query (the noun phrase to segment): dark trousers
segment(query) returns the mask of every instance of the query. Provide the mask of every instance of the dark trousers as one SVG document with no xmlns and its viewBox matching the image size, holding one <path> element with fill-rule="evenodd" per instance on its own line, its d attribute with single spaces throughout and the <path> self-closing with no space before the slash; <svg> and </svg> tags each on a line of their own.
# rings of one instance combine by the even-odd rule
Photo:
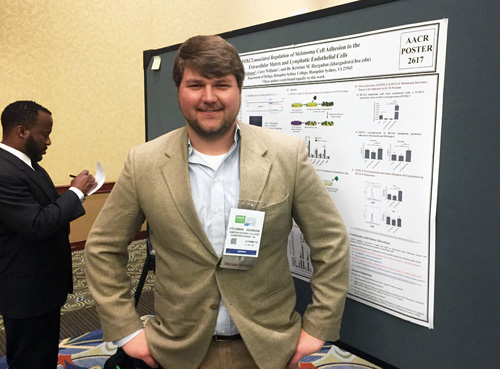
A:
<svg viewBox="0 0 500 369">
<path fill-rule="evenodd" d="M 6 358 L 10 369 L 53 369 L 57 368 L 60 324 L 60 309 L 40 316 L 21 319 L 13 319 L 3 316 L 6 339 Z"/>
</svg>

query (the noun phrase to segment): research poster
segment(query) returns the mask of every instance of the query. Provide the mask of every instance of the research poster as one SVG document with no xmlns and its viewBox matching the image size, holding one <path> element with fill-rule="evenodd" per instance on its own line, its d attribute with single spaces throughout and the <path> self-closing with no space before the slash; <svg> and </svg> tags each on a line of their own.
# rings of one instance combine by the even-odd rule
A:
<svg viewBox="0 0 500 369">
<path fill-rule="evenodd" d="M 242 121 L 294 135 L 303 139 L 312 162 L 343 217 L 350 237 L 351 261 L 348 297 L 419 325 L 433 328 L 435 235 L 436 204 L 447 25 L 447 20 L 439 20 L 331 39 L 241 54 L 246 73 L 239 117 Z M 313 270 L 310 260 L 310 248 L 295 224 L 289 238 L 288 256 L 292 275 L 308 281 Z"/>
</svg>

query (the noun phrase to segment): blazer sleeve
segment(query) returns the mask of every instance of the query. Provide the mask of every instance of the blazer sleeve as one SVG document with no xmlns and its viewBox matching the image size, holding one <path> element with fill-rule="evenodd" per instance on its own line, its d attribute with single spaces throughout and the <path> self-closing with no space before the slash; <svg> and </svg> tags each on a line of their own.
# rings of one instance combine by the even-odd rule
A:
<svg viewBox="0 0 500 369">
<path fill-rule="evenodd" d="M 348 235 L 340 214 L 308 157 L 306 147 L 301 139 L 297 149 L 297 162 L 295 186 L 295 191 L 293 201 L 293 216 L 311 250 L 311 260 L 314 270 L 310 282 L 312 290 L 312 302 L 307 308 L 303 316 L 303 328 L 310 334 L 317 338 L 327 341 L 336 341 L 339 337 L 340 327 L 348 284 L 349 256 L 349 244 Z"/>
<path fill-rule="evenodd" d="M 126 336 L 143 327 L 135 306 L 135 302 L 130 293 L 131 285 L 130 278 L 127 273 L 128 253 L 128 246 L 141 227 L 145 219 L 137 194 L 136 183 L 136 164 L 134 158 L 135 149 L 131 149 L 124 167 L 107 200 L 93 225 L 87 240 L 85 250 L 86 274 L 90 291 L 94 297 L 104 332 L 104 341 L 115 341 Z"/>
<path fill-rule="evenodd" d="M 68 227 L 68 223 L 86 213 L 78 197 L 73 191 L 68 191 L 64 194 L 55 198 L 52 202 L 44 203 L 35 198 L 33 190 L 29 185 L 29 179 L 24 177 L 21 173 L 5 172 L 0 175 L 0 222 L 16 234 L 20 234 L 29 239 L 35 241 L 40 241 L 48 238 L 64 227 Z"/>
</svg>

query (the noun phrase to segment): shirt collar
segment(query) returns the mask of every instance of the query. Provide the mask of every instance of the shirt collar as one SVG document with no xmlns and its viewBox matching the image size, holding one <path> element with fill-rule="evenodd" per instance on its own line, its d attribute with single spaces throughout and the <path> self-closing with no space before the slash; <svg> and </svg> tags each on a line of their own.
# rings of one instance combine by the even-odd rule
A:
<svg viewBox="0 0 500 369">
<path fill-rule="evenodd" d="M 1 148 L 8 152 L 12 154 L 21 160 L 34 170 L 31 160 L 26 154 L 10 146 L 0 143 L 0 148 Z"/>
<path fill-rule="evenodd" d="M 238 124 L 236 124 L 236 128 L 234 136 L 234 142 L 230 149 L 229 148 L 228 154 L 231 152 L 238 143 L 240 139 L 241 134 L 240 132 L 240 128 Z M 194 153 L 193 146 L 192 148 L 191 142 L 189 136 L 188 137 L 188 162 Z"/>
</svg>

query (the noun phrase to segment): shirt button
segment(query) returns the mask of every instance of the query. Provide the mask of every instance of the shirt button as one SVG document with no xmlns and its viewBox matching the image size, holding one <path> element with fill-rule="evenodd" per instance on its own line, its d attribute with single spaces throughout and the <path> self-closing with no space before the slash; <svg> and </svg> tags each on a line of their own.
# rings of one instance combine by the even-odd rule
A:
<svg viewBox="0 0 500 369">
<path fill-rule="evenodd" d="M 221 210 L 220 208 L 216 208 L 215 211 L 216 214 L 218 214 L 222 211 Z"/>
<path fill-rule="evenodd" d="M 217 178 L 215 178 L 214 181 L 216 183 L 220 180 Z"/>
</svg>

